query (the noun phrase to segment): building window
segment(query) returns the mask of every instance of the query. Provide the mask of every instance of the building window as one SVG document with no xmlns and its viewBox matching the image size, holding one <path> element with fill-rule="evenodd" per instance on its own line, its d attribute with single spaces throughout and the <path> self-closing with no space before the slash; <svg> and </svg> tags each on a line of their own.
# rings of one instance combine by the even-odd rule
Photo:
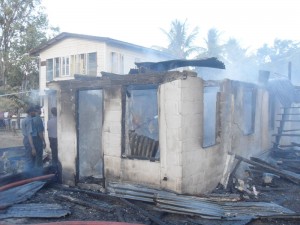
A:
<svg viewBox="0 0 300 225">
<path fill-rule="evenodd" d="M 46 80 L 48 81 L 52 81 L 53 79 L 53 59 L 47 59 L 46 62 Z"/>
<path fill-rule="evenodd" d="M 246 136 L 247 135 L 254 133 L 255 126 L 255 122 L 256 96 L 254 89 L 255 88 L 247 87 L 243 89 L 243 98 L 242 102 L 243 106 L 242 111 L 243 109 L 243 132 Z"/>
<path fill-rule="evenodd" d="M 54 61 L 54 69 L 55 67 L 54 74 L 55 79 L 56 78 L 60 76 L 60 58 L 55 58 Z"/>
<path fill-rule="evenodd" d="M 111 52 L 111 72 L 113 73 L 124 74 L 124 56 L 122 54 L 115 52 Z"/>
<path fill-rule="evenodd" d="M 117 73 L 118 65 L 117 53 L 115 52 L 111 52 L 111 72 L 113 73 Z"/>
<path fill-rule="evenodd" d="M 119 74 L 124 74 L 124 57 L 121 53 L 119 56 Z"/>
<path fill-rule="evenodd" d="M 88 58 L 87 67 L 87 74 L 90 75 L 95 75 L 96 77 L 97 73 L 97 56 L 96 52 L 92 53 L 88 53 L 88 57 L 87 60 Z"/>
<path fill-rule="evenodd" d="M 79 63 L 78 61 L 79 65 L 78 63 L 79 71 L 77 71 L 81 74 L 86 74 L 86 54 L 80 54 L 79 57 Z"/>
<path fill-rule="evenodd" d="M 125 156 L 129 158 L 147 159 L 154 160 L 159 160 L 159 143 L 158 139 L 159 137 L 158 116 L 157 85 L 135 85 L 133 86 L 128 86 L 126 89 L 126 99 L 125 122 L 125 150 L 122 152 L 125 152 Z"/>
<path fill-rule="evenodd" d="M 204 147 L 208 147 L 216 144 L 218 123 L 217 124 L 218 118 L 218 95 L 220 88 L 218 87 L 205 87 L 204 89 L 203 102 L 203 141 L 202 146 Z"/>
<path fill-rule="evenodd" d="M 268 111 L 269 117 L 268 115 L 269 124 L 269 128 L 270 130 L 274 130 L 275 126 L 275 113 L 276 105 L 275 98 L 270 95 L 269 96 L 269 104 Z"/>
<path fill-rule="evenodd" d="M 53 59 L 47 59 L 47 81 L 53 80 L 53 78 L 57 78 L 63 76 L 68 76 L 76 74 L 81 74 L 96 75 L 97 73 L 97 54 L 98 53 L 94 52 L 93 53 L 83 54 L 74 55 L 63 57 L 57 57 Z"/>
<path fill-rule="evenodd" d="M 70 68 L 69 57 L 62 57 L 61 59 L 62 63 L 61 68 L 61 75 L 63 76 L 67 76 L 71 75 L 69 73 Z"/>
</svg>

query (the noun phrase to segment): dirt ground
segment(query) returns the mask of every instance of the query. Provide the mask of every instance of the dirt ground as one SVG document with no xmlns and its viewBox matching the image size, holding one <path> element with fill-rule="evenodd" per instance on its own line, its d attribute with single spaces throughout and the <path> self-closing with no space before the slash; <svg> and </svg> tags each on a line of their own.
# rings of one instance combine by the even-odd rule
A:
<svg viewBox="0 0 300 225">
<path fill-rule="evenodd" d="M 13 130 L 0 130 L 0 149 L 3 148 L 14 147 L 18 146 L 22 146 L 24 144 L 22 143 L 23 137 L 21 131 L 19 130 L 11 131 Z"/>
<path fill-rule="evenodd" d="M 48 185 L 36 193 L 32 198 L 24 203 L 57 203 L 71 210 L 71 214 L 61 218 L 13 218 L 0 221 L 0 224 L 31 224 L 68 221 L 114 221 L 145 224 L 156 224 L 138 210 L 129 206 L 118 198 L 109 196 L 103 196 L 95 197 L 84 193 L 73 191 L 69 191 L 62 189 L 60 185 Z M 249 221 L 250 220 L 240 221 L 210 220 L 201 218 L 197 216 L 192 216 L 168 213 L 161 212 L 154 209 L 154 205 L 138 201 L 128 200 L 130 202 L 141 208 L 143 210 L 160 219 L 163 223 L 171 225 L 193 225 L 197 224 L 208 225 L 227 225 L 238 224 L 261 225 L 273 224 L 290 225 L 295 225 L 300 223 L 300 220 L 286 219 L 269 219 Z M 277 186 L 284 188 L 288 188 L 286 192 L 279 191 L 275 193 L 265 192 L 260 193 L 258 198 L 256 200 L 276 203 L 288 208 L 300 214 L 300 198 L 299 194 L 300 188 L 296 185 L 292 184 L 287 181 L 280 181 Z M 98 209 L 82 205 L 72 202 L 60 199 L 61 194 L 62 195 L 68 196 L 101 206 Z M 110 212 L 101 210 L 101 207 L 112 210 Z"/>
<path fill-rule="evenodd" d="M 211 220 L 201 218 L 197 216 L 182 215 L 164 212 L 156 210 L 153 204 L 137 201 L 127 200 L 142 210 L 134 208 L 118 198 L 106 195 L 92 196 L 84 192 L 79 192 L 59 184 L 47 184 L 31 198 L 23 203 L 57 203 L 65 207 L 70 209 L 71 214 L 60 218 L 12 218 L 0 220 L 0 224 L 32 224 L 63 221 L 114 221 L 145 224 L 152 225 L 157 224 L 142 213 L 143 210 L 161 220 L 164 224 L 175 225 L 236 225 L 248 224 L 255 225 L 278 224 L 293 225 L 300 224 L 300 219 L 263 219 L 239 221 Z M 263 190 L 259 190 L 257 197 L 247 194 L 234 188 L 225 190 L 219 188 L 214 191 L 217 193 L 227 193 L 231 191 L 231 193 L 240 194 L 244 201 L 253 201 L 272 202 L 292 210 L 300 216 L 300 186 L 282 178 L 275 178 L 272 183 L 273 191 Z M 22 137 L 20 133 L 4 132 L 0 131 L 0 148 L 4 148 L 18 146 L 22 146 Z M 100 206 L 98 207 L 84 206 L 80 204 L 59 198 L 62 195 L 71 197 Z M 252 184 L 262 188 L 262 181 L 259 176 L 250 178 Z"/>
</svg>

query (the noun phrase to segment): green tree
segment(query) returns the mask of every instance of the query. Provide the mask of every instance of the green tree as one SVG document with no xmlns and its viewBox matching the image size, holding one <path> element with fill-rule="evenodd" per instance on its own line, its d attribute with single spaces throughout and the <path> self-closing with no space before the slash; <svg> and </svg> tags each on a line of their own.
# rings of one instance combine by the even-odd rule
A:
<svg viewBox="0 0 300 225">
<path fill-rule="evenodd" d="M 201 51 L 200 52 L 197 56 L 198 59 L 205 58 L 215 57 L 222 61 L 223 61 L 224 46 L 220 44 L 220 40 L 221 34 L 217 29 L 213 28 L 212 28 L 208 30 L 207 36 L 204 40 L 205 42 L 205 46 L 201 48 L 200 47 Z M 210 68 L 200 67 L 197 68 L 195 68 L 195 70 L 198 74 L 200 76 L 204 79 L 206 80 L 213 79 L 220 79 L 221 75 L 225 72 L 222 70 Z"/>
<path fill-rule="evenodd" d="M 28 54 L 29 51 L 34 48 L 45 42 L 60 30 L 57 28 L 53 28 L 49 26 L 47 16 L 44 12 L 44 9 L 41 5 L 41 0 L 0 0 L 0 85 L 1 89 L 4 94 L 19 92 L 23 92 L 32 89 L 36 89 L 38 86 L 38 59 L 31 58 Z M 16 98 L 20 97 L 19 101 L 13 101 L 21 103 L 27 101 L 26 96 L 21 97 L 16 94 Z"/>
<path fill-rule="evenodd" d="M 162 29 L 160 30 L 167 36 L 168 40 L 168 44 L 169 43 L 167 48 L 155 46 L 155 48 L 156 48 L 176 57 L 180 59 L 185 59 L 189 57 L 192 53 L 199 51 L 199 47 L 194 46 L 193 43 L 197 37 L 198 33 L 198 27 L 195 27 L 189 34 L 188 29 L 188 27 L 187 20 L 183 21 L 185 22 L 180 22 L 179 20 L 175 20 L 171 22 L 171 26 L 169 31 Z"/>
<path fill-rule="evenodd" d="M 40 0 L 0 0 L 0 85 L 21 86 L 23 81 L 26 76 L 32 77 L 32 87 L 36 87 L 38 70 L 37 65 L 37 61 L 32 61 L 27 54 L 29 50 L 39 45 L 43 42 L 47 40 L 48 32 L 51 29 L 48 24 L 47 16 L 43 11 Z"/>
<path fill-rule="evenodd" d="M 246 57 L 247 49 L 242 48 L 237 40 L 233 38 L 230 38 L 223 46 L 223 57 L 226 64 L 234 64 L 237 62 L 243 61 Z"/>
</svg>

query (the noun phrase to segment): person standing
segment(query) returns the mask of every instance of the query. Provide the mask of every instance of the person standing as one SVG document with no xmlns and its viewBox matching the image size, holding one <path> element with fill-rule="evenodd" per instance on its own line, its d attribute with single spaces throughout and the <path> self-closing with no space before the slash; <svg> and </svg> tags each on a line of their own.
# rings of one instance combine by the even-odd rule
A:
<svg viewBox="0 0 300 225">
<path fill-rule="evenodd" d="M 35 113 L 36 113 L 35 117 L 32 118 L 33 128 L 32 136 L 34 145 L 36 150 L 35 167 L 41 168 L 42 166 L 43 168 L 43 150 L 46 146 L 44 135 L 44 128 L 43 121 L 40 116 L 41 114 L 41 107 L 37 105 L 35 107 Z"/>
<path fill-rule="evenodd" d="M 57 135 L 57 109 L 56 107 L 52 107 L 51 109 L 52 117 L 47 123 L 48 136 L 50 144 L 51 151 L 52 157 L 52 165 L 57 165 L 58 163 L 58 152 Z"/>
<path fill-rule="evenodd" d="M 25 155 L 29 158 L 30 166 L 34 166 L 35 158 L 36 154 L 36 150 L 34 145 L 33 142 L 32 134 L 33 130 L 32 125 L 32 119 L 35 115 L 35 111 L 34 107 L 29 107 L 26 112 L 27 113 L 27 117 L 23 120 L 21 125 L 21 129 L 23 136 L 23 142 L 25 149 Z"/>
</svg>

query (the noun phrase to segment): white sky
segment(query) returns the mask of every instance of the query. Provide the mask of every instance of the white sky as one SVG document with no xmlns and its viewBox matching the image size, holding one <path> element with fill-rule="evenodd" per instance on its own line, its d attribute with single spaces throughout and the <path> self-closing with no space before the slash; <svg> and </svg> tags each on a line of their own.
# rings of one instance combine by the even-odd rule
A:
<svg viewBox="0 0 300 225">
<path fill-rule="evenodd" d="M 229 37 L 233 37 L 237 39 L 243 47 L 247 47 L 253 50 L 265 43 L 272 44 L 275 38 L 296 40 L 300 42 L 300 1 L 296 0 L 42 0 L 49 18 L 50 24 L 55 26 L 59 26 L 62 32 L 67 32 L 108 37 L 148 47 L 155 45 L 166 47 L 167 41 L 165 35 L 161 32 L 160 27 L 168 32 L 172 20 L 177 19 L 182 21 L 187 20 L 190 29 L 199 26 L 199 38 L 194 45 L 200 45 L 205 37 L 209 28 L 215 28 L 221 31 L 225 40 Z"/>
</svg>

